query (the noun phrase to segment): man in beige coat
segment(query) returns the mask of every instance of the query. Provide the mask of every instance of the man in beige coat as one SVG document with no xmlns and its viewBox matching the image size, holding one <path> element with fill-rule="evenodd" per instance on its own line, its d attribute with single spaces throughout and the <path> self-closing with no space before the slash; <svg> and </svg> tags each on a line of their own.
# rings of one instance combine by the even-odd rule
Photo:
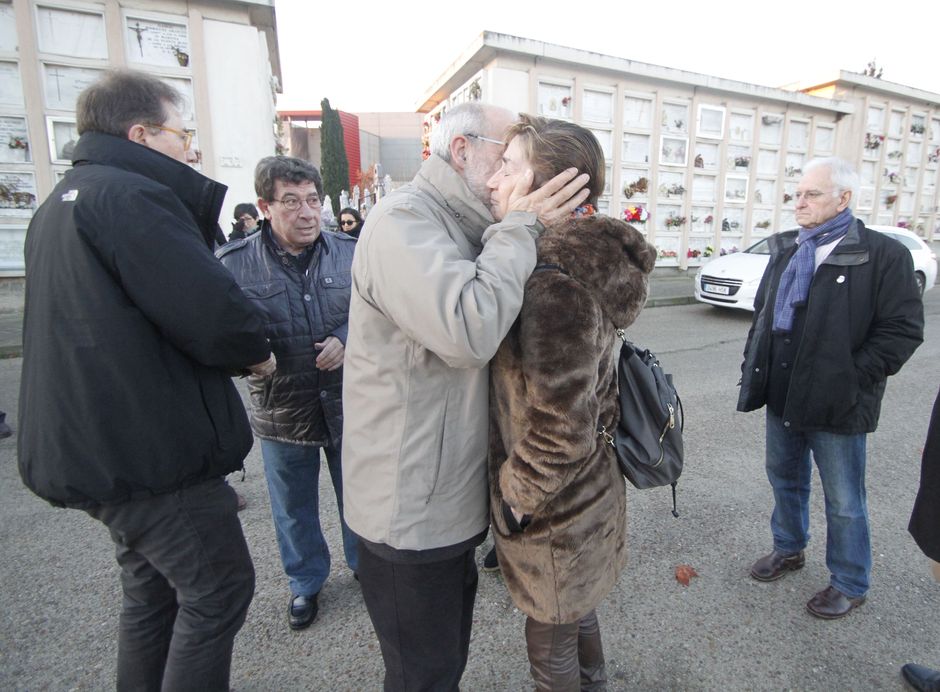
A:
<svg viewBox="0 0 940 692">
<path fill-rule="evenodd" d="M 344 380 L 344 501 L 347 524 L 361 539 L 359 574 L 365 601 L 382 650 L 386 690 L 456 689 L 467 661 L 477 578 L 474 550 L 485 538 L 488 525 L 487 446 L 488 428 L 488 363 L 520 311 L 524 284 L 536 264 L 535 240 L 544 224 L 568 215 L 585 199 L 587 176 L 570 169 L 530 194 L 531 172 L 521 178 L 514 191 L 509 213 L 497 224 L 490 211 L 490 191 L 486 185 L 503 155 L 503 133 L 514 117 L 503 109 L 471 102 L 449 110 L 432 134 L 431 154 L 412 183 L 393 193 L 372 210 L 363 229 L 354 259 Z"/>
</svg>

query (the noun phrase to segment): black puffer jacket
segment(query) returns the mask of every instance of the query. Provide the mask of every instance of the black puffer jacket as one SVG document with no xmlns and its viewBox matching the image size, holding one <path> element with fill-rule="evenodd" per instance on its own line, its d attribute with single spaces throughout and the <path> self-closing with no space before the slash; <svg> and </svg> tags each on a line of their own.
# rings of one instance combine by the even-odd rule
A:
<svg viewBox="0 0 940 692">
<path fill-rule="evenodd" d="M 318 239 L 306 274 L 302 275 L 275 245 L 269 224 L 265 221 L 260 232 L 219 249 L 216 254 L 236 278 L 246 296 L 253 300 L 263 314 L 266 333 L 277 360 L 277 370 L 272 377 L 249 377 L 252 428 L 258 437 L 277 441 L 323 446 L 332 444 L 338 448 L 342 438 L 342 368 L 332 371 L 321 371 L 316 366 L 317 351 L 313 346 L 331 335 L 346 343 L 351 280 L 350 271 L 356 240 L 341 234 L 323 232 Z"/>
<path fill-rule="evenodd" d="M 231 275 L 213 256 L 211 249 L 225 188 L 182 163 L 125 139 L 97 133 L 83 133 L 73 153 L 75 164 L 34 215 L 26 237 L 26 288 L 18 450 L 20 474 L 28 487 L 53 504 L 80 507 L 117 503 L 138 497 L 170 491 L 239 469 L 253 442 L 244 409 L 229 374 L 266 359 L 270 353 L 257 312 L 241 292 Z"/>
<path fill-rule="evenodd" d="M 805 327 L 793 366 L 783 416 L 784 423 L 792 430 L 819 430 L 840 434 L 868 433 L 876 429 L 887 377 L 897 373 L 923 340 L 923 306 L 915 281 L 910 252 L 895 240 L 868 229 L 859 220 L 815 272 L 806 307 Z M 751 411 L 766 405 L 774 303 L 782 273 L 795 251 L 797 231 L 781 233 L 770 238 L 771 258 L 755 297 L 755 314 L 745 349 L 738 411 Z"/>
</svg>

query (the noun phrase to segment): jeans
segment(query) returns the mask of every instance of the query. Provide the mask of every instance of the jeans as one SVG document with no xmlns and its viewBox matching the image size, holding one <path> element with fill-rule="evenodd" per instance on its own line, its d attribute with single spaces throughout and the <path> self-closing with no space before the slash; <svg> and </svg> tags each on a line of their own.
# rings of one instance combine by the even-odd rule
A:
<svg viewBox="0 0 940 692">
<path fill-rule="evenodd" d="M 475 559 L 475 547 L 456 557 L 428 563 L 399 563 L 386 560 L 364 547 L 361 551 L 360 583 L 364 600 L 379 642 L 385 666 L 384 692 L 452 692 L 457 690 L 468 659 L 471 630 L 478 577 Z"/>
<path fill-rule="evenodd" d="M 793 432 L 784 427 L 782 419 L 768 411 L 766 417 L 766 472 L 774 493 L 775 505 L 771 520 L 775 550 L 785 554 L 792 554 L 804 549 L 809 539 L 809 500 L 811 481 L 810 451 L 817 466 L 824 494 L 827 525 L 826 563 L 831 574 L 829 583 L 848 597 L 860 597 L 868 592 L 871 567 L 871 554 L 865 483 L 866 434 L 843 435 L 824 432 Z"/>
<path fill-rule="evenodd" d="M 320 447 L 265 440 L 261 440 L 262 453 L 277 541 L 284 570 L 289 579 L 291 593 L 296 596 L 312 596 L 319 593 L 330 571 L 330 553 L 320 525 L 319 502 Z M 339 449 L 324 447 L 325 453 L 340 516 L 346 564 L 354 572 L 358 571 L 357 537 L 350 530 L 343 519 L 341 453 Z"/>
<path fill-rule="evenodd" d="M 219 478 L 173 492 L 88 510 L 89 514 L 106 525 L 116 546 L 116 557 L 121 569 L 123 604 L 119 622 L 117 690 L 151 691 L 166 690 L 228 690 L 234 637 L 243 624 L 254 592 L 254 570 L 237 513 L 236 493 Z"/>
</svg>

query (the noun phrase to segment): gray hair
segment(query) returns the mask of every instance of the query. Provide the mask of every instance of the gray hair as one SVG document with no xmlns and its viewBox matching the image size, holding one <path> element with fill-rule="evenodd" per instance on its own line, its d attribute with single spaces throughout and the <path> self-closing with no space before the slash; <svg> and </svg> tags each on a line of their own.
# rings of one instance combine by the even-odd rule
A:
<svg viewBox="0 0 940 692">
<path fill-rule="evenodd" d="M 854 167 L 847 161 L 839 157 L 821 157 L 810 160 L 803 168 L 804 174 L 816 168 L 824 167 L 830 169 L 830 179 L 834 187 L 833 196 L 838 197 L 843 192 L 847 191 L 851 192 L 850 206 L 854 206 L 859 194 L 860 178 Z"/>
<path fill-rule="evenodd" d="M 478 102 L 467 102 L 447 110 L 431 134 L 430 148 L 431 152 L 449 163 L 451 162 L 450 147 L 451 141 L 458 136 L 470 134 L 482 135 L 486 130 L 488 109 L 492 109 L 492 106 L 487 106 Z"/>
<path fill-rule="evenodd" d="M 318 195 L 323 201 L 323 183 L 319 170 L 311 163 L 299 158 L 284 156 L 270 156 L 261 159 L 256 166 L 254 177 L 255 191 L 259 198 L 268 201 L 273 201 L 275 184 L 279 180 L 285 183 L 296 184 L 311 182 L 315 185 Z"/>
<path fill-rule="evenodd" d="M 120 69 L 107 72 L 103 77 L 86 88 L 79 96 L 77 103 L 77 130 L 80 136 L 86 132 L 98 132 L 126 138 L 130 127 L 136 124 L 149 125 L 162 125 L 169 117 L 167 106 L 179 109 L 182 100 L 178 91 L 156 77 L 139 71 Z"/>
</svg>

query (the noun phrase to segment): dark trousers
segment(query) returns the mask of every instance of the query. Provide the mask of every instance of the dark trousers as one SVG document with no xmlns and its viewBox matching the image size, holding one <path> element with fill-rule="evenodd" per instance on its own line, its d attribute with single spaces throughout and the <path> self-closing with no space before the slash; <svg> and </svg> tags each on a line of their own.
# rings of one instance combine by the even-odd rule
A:
<svg viewBox="0 0 940 692">
<path fill-rule="evenodd" d="M 243 624 L 254 592 L 254 570 L 238 517 L 235 491 L 218 478 L 174 492 L 91 510 L 87 513 L 107 525 L 116 546 L 116 558 L 122 570 L 123 606 L 120 618 L 117 675 L 117 690 L 228 690 L 234 637 Z"/>
<path fill-rule="evenodd" d="M 541 623 L 528 616 L 525 628 L 530 671 L 536 684 L 537 692 L 571 692 L 605 690 L 607 681 L 603 648 L 596 614 L 593 610 L 578 621 L 568 624 L 551 624 Z"/>
<path fill-rule="evenodd" d="M 359 553 L 359 575 L 363 596 L 380 645 L 386 670 L 384 684 L 385 692 L 456 691 L 467 662 L 474 605 L 478 579 L 474 547 L 454 558 L 423 564 L 403 564 L 385 560 L 361 545 Z"/>
</svg>

